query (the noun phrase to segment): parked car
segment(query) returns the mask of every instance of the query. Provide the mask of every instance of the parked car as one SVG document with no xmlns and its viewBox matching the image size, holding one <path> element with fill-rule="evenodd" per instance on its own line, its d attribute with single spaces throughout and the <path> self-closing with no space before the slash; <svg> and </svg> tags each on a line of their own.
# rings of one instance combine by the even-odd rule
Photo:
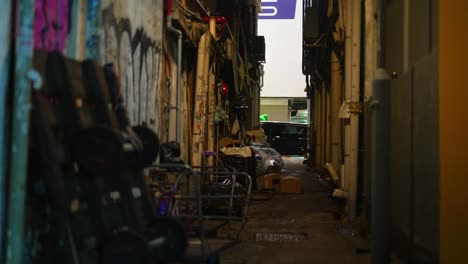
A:
<svg viewBox="0 0 468 264">
<path fill-rule="evenodd" d="M 262 129 L 264 130 L 266 137 L 266 141 L 270 146 L 278 151 L 282 155 L 297 155 L 306 156 L 309 151 L 309 125 L 307 124 L 284 122 L 266 121 L 268 122 L 261 122 Z"/>
<path fill-rule="evenodd" d="M 261 145 L 250 146 L 255 156 L 257 163 L 255 172 L 256 176 L 260 176 L 266 174 L 272 173 L 281 172 L 284 167 L 284 162 L 281 155 L 273 148 Z"/>
</svg>

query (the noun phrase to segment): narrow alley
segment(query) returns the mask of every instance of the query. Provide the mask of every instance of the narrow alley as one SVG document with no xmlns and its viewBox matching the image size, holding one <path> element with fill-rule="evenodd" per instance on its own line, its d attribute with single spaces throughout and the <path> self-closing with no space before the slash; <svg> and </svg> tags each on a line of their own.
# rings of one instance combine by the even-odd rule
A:
<svg viewBox="0 0 468 264">
<path fill-rule="evenodd" d="M 468 154 L 467 73 L 468 65 L 466 27 L 468 23 L 468 0 L 1 0 L 0 5 L 0 264 L 229 264 L 233 263 L 402 264 L 466 264 L 468 228 Z"/>
<path fill-rule="evenodd" d="M 324 263 L 328 264 L 337 263 L 362 264 L 371 263 L 369 250 L 367 245 L 351 226 L 341 221 L 341 215 L 344 205 L 343 201 L 330 199 L 327 185 L 319 177 L 304 166 L 300 157 L 289 156 L 285 158 L 285 168 L 282 174 L 301 177 L 304 192 L 300 194 L 289 194 L 271 193 L 266 200 L 252 201 L 250 207 L 248 216 L 249 220 L 242 234 L 239 244 L 223 252 L 221 256 L 221 263 L 284 263 L 293 264 Z"/>
</svg>

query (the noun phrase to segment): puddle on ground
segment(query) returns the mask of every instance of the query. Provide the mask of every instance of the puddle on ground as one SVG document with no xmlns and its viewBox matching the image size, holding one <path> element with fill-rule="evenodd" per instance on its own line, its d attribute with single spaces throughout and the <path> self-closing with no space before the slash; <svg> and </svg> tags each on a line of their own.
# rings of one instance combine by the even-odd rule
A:
<svg viewBox="0 0 468 264">
<path fill-rule="evenodd" d="M 308 236 L 306 233 L 285 232 L 267 232 L 263 233 L 256 233 L 255 235 L 255 239 L 256 241 L 275 242 L 296 241 L 300 241 L 307 240 Z"/>
</svg>

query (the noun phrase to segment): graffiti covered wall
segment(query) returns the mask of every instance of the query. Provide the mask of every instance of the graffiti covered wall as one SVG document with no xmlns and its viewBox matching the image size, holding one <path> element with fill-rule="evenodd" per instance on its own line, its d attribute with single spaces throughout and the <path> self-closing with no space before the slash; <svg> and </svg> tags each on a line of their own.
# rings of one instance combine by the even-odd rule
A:
<svg viewBox="0 0 468 264">
<path fill-rule="evenodd" d="M 131 124 L 140 124 L 146 121 L 155 131 L 159 131 L 160 115 L 162 110 L 159 95 L 161 81 L 163 22 L 163 0 L 102 0 L 99 39 L 100 52 L 99 50 L 101 63 L 114 63 L 119 69 L 122 92 L 125 98 Z"/>
<path fill-rule="evenodd" d="M 35 15 L 34 24 L 34 48 L 49 51 L 64 51 L 66 45 L 66 41 L 69 30 L 69 20 L 71 9 L 70 0 L 36 0 L 34 6 Z"/>
</svg>

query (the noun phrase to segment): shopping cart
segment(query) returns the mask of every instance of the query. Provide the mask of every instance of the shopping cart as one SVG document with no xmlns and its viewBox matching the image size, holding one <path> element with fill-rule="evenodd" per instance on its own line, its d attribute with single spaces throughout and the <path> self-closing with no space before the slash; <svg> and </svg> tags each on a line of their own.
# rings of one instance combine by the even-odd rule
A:
<svg viewBox="0 0 468 264">
<path fill-rule="evenodd" d="M 154 197 L 157 215 L 161 217 L 169 217 L 183 222 L 188 233 L 196 237 L 189 242 L 188 258 L 196 255 L 190 246 L 200 244 L 201 256 L 203 260 L 216 257 L 219 252 L 237 243 L 240 233 L 246 222 L 248 205 L 252 184 L 251 176 L 244 172 L 238 172 L 233 168 L 220 166 L 208 167 L 192 167 L 181 164 L 159 164 L 147 168 L 147 175 Z M 209 221 L 219 221 L 221 226 L 234 221 L 239 222 L 241 226 L 233 239 L 206 237 L 205 223 Z M 245 187 L 238 184 L 238 179 L 242 179 L 246 183 Z"/>
</svg>

